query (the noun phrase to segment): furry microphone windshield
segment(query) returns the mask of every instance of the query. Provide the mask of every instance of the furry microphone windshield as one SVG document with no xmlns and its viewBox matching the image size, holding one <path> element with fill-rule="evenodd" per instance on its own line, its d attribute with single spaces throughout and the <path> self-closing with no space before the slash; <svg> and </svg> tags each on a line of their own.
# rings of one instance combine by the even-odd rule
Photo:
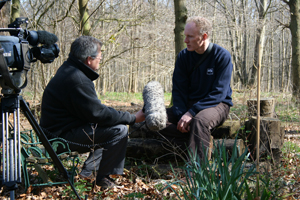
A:
<svg viewBox="0 0 300 200">
<path fill-rule="evenodd" d="M 153 131 L 157 131 L 161 130 L 166 127 L 167 118 L 166 109 L 164 103 L 164 92 L 162 87 L 160 83 L 156 81 L 150 81 L 144 88 L 143 92 L 144 108 L 143 108 L 145 115 L 145 119 L 146 125 L 149 129 Z"/>
</svg>

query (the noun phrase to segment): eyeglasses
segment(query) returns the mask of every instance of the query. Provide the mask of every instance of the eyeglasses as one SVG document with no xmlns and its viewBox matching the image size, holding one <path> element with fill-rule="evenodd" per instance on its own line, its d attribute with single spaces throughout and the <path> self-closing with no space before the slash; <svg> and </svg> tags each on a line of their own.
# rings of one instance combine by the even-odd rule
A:
<svg viewBox="0 0 300 200">
<path fill-rule="evenodd" d="M 94 57 L 93 59 L 97 59 L 101 60 L 102 58 L 102 56 L 98 57 Z"/>
</svg>

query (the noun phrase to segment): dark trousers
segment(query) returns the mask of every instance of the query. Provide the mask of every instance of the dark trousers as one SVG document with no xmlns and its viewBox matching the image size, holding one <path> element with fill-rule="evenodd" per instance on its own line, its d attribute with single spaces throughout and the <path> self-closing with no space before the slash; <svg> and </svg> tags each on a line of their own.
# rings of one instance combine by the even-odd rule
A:
<svg viewBox="0 0 300 200">
<path fill-rule="evenodd" d="M 126 125 L 118 125 L 110 127 L 100 127 L 94 128 L 94 125 L 88 124 L 75 129 L 61 135 L 59 136 L 70 141 L 82 144 L 89 144 L 87 145 L 102 143 L 104 144 L 102 146 L 94 149 L 72 144 L 70 146 L 71 151 L 78 151 L 79 153 L 83 153 L 90 152 L 88 157 L 84 163 L 82 170 L 80 174 L 84 176 L 89 176 L 93 171 L 98 170 L 97 177 L 100 177 L 111 174 L 123 174 L 123 170 L 124 166 L 126 150 L 128 138 L 128 129 Z"/>
<path fill-rule="evenodd" d="M 224 123 L 228 116 L 230 108 L 227 104 L 223 103 L 217 104 L 217 106 L 205 109 L 196 114 L 193 118 L 190 124 L 190 131 L 187 133 L 183 133 L 177 130 L 177 125 L 178 121 L 177 117 L 173 113 L 173 108 L 167 108 L 167 114 L 168 118 L 167 127 L 159 132 L 167 139 L 173 143 L 177 145 L 184 151 L 189 150 L 193 155 L 193 156 L 197 155 L 202 161 L 209 146 L 210 138 L 212 129 Z M 194 102 L 190 102 L 190 107 L 192 106 Z"/>
</svg>

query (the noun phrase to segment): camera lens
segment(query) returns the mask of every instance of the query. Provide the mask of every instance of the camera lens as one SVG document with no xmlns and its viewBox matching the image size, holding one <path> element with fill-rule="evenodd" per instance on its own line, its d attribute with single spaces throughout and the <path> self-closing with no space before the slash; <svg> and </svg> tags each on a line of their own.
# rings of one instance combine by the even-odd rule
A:
<svg viewBox="0 0 300 200">
<path fill-rule="evenodd" d="M 60 51 L 57 44 L 53 44 L 51 45 L 46 45 L 39 47 L 33 47 L 31 50 L 32 53 L 35 58 L 39 60 L 43 63 L 49 63 L 53 62 L 55 58 L 57 58 Z"/>
</svg>

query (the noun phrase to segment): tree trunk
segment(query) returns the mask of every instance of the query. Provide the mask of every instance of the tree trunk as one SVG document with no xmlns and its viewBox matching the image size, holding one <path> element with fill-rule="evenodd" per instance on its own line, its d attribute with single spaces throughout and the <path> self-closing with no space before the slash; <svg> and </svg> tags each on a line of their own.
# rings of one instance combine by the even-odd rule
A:
<svg viewBox="0 0 300 200">
<path fill-rule="evenodd" d="M 254 64 L 252 67 L 251 76 L 249 79 L 249 85 L 252 86 L 254 85 L 256 79 L 255 79 L 257 71 L 257 67 L 262 65 L 258 62 L 262 60 L 263 51 L 264 47 L 265 29 L 266 14 L 267 4 L 266 6 L 267 2 L 266 0 L 260 0 L 259 2 L 258 9 L 257 7 L 259 14 L 259 19 L 256 37 L 255 49 L 254 58 Z"/>
<path fill-rule="evenodd" d="M 90 35 L 90 29 L 91 29 L 89 21 L 88 6 L 87 7 L 88 1 L 89 0 L 79 0 L 78 3 L 79 3 L 80 19 L 80 31 L 82 35 Z"/>
<path fill-rule="evenodd" d="M 175 61 L 176 61 L 178 53 L 183 49 L 186 47 L 184 40 L 185 39 L 184 32 L 185 25 L 187 18 L 187 14 L 186 1 L 184 0 L 174 0 L 175 22 L 175 27 L 174 31 L 175 35 Z M 169 106 L 170 108 L 173 104 L 173 97 L 171 96 L 170 104 Z"/>
<path fill-rule="evenodd" d="M 269 81 L 268 92 L 273 91 L 274 87 L 274 70 L 275 72 L 273 65 L 274 67 L 273 62 L 273 41 L 274 40 L 270 39 L 270 47 L 271 51 L 270 55 L 270 59 L 269 74 Z M 273 34 L 272 32 L 271 38 L 273 38 Z"/>
<path fill-rule="evenodd" d="M 15 21 L 16 18 L 20 17 L 20 0 L 12 0 L 11 9 L 11 23 Z"/>
<path fill-rule="evenodd" d="M 300 39 L 300 31 L 299 33 L 300 25 L 300 1 L 298 0 L 290 0 L 289 2 L 285 1 L 288 5 L 290 9 L 290 16 L 291 18 L 289 28 L 291 32 L 292 38 L 292 92 L 293 96 L 296 100 L 300 98 L 300 80 L 299 82 L 300 74 L 300 51 L 299 47 Z"/>
<path fill-rule="evenodd" d="M 185 48 L 184 38 L 184 33 L 185 23 L 187 18 L 187 14 L 186 1 L 184 0 L 174 0 L 175 12 L 175 27 L 174 31 L 175 35 L 175 58 L 177 58 L 178 53 L 183 49 Z"/>
<path fill-rule="evenodd" d="M 0 27 L 7 27 L 8 23 L 9 25 L 10 16 L 11 18 L 10 13 L 10 6 L 7 2 L 7 4 L 4 4 L 1 10 L 0 15 Z"/>
<path fill-rule="evenodd" d="M 245 5 L 244 1 L 242 1 L 243 3 L 243 24 L 244 28 L 243 32 L 244 36 L 243 47 L 243 58 L 242 71 L 241 73 L 243 77 L 242 82 L 243 80 L 243 86 L 245 86 L 248 81 L 247 76 L 248 66 L 247 68 L 248 58 L 247 60 L 248 54 L 248 42 L 247 25 L 247 21 L 245 17 L 246 13 L 245 9 Z"/>
<path fill-rule="evenodd" d="M 291 82 L 292 76 L 292 68 L 291 63 L 292 57 L 293 56 L 289 55 L 289 60 L 288 64 L 289 62 L 288 67 L 288 79 L 287 88 L 287 92 L 290 92 L 290 87 L 292 80 Z M 290 53 L 291 55 L 292 52 L 292 48 L 290 47 L 291 48 Z"/>
<path fill-rule="evenodd" d="M 285 66 L 284 68 L 285 64 L 284 59 L 283 59 L 285 55 L 285 45 L 284 47 L 285 39 L 284 30 L 282 30 L 282 48 L 281 46 L 282 51 L 281 68 L 281 80 L 280 91 L 283 92 L 284 90 L 284 85 L 285 81 L 284 79 L 284 75 L 285 69 L 284 71 Z"/>
</svg>

